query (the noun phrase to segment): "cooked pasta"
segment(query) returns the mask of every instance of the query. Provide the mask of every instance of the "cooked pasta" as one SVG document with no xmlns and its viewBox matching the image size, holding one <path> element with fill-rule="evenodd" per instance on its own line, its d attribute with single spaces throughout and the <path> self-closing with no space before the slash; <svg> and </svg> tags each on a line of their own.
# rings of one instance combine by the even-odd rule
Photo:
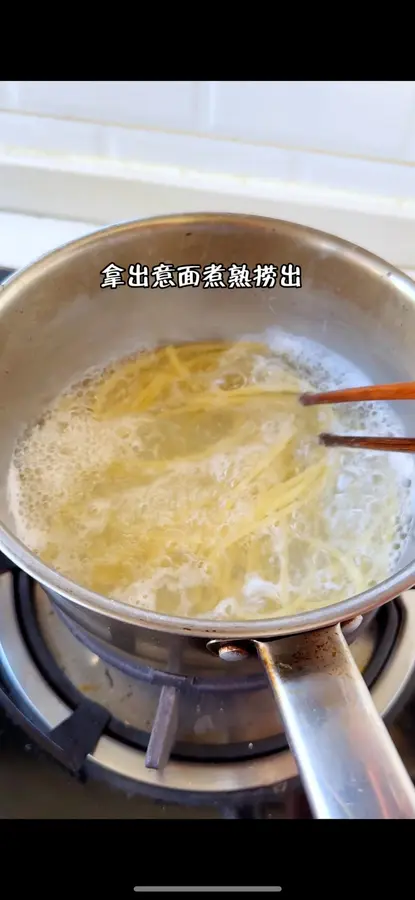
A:
<svg viewBox="0 0 415 900">
<path fill-rule="evenodd" d="M 9 479 L 9 497 L 18 535 L 48 564 L 84 586 L 125 603 L 168 614 L 194 617 L 244 619 L 281 616 L 339 601 L 386 577 L 400 552 L 410 522 L 401 517 L 411 489 L 407 478 L 390 455 L 326 449 L 319 445 L 318 433 L 331 430 L 365 429 L 361 409 L 304 408 L 298 403 L 298 393 L 325 385 L 316 376 L 305 357 L 254 339 L 234 342 L 186 344 L 143 351 L 90 374 L 59 397 L 36 426 L 31 428 L 16 448 Z M 391 426 L 387 412 L 364 406 L 369 423 L 375 416 L 377 434 Z"/>
</svg>

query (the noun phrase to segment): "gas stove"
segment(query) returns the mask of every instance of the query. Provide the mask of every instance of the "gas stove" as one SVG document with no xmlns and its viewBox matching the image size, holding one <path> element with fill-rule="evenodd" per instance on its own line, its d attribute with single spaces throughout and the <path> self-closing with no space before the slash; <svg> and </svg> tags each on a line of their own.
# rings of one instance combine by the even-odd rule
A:
<svg viewBox="0 0 415 900">
<path fill-rule="evenodd" d="M 4 559 L 0 560 L 0 804 L 0 818 L 127 819 L 176 818 L 310 818 L 310 814 L 265 676 L 259 669 L 236 679 L 229 672 L 221 679 L 211 677 L 208 670 L 193 677 L 159 669 L 141 665 L 133 654 L 121 653 L 101 643 L 68 620 L 39 585 Z M 415 780 L 415 595 L 408 592 L 364 619 L 355 636 L 351 649 L 379 712 L 383 716 L 412 779 Z M 0 281 L 10 273 L 0 269 Z"/>
<path fill-rule="evenodd" d="M 1 816 L 15 818 L 167 818 L 306 818 L 310 815 L 299 785 L 295 764 L 262 675 L 236 679 L 185 678 L 142 666 L 98 644 L 66 622 L 41 587 L 15 568 L 0 577 L 0 771 Z M 385 719 L 411 776 L 415 778 L 411 709 L 415 674 L 415 610 L 413 593 L 407 593 L 364 620 L 351 648 L 378 710 Z"/>
</svg>

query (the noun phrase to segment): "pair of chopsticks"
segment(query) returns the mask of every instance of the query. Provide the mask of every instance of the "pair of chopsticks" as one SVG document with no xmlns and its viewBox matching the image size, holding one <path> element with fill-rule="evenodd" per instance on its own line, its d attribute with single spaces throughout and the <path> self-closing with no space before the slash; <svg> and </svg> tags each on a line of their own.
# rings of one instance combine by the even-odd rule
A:
<svg viewBox="0 0 415 900">
<path fill-rule="evenodd" d="M 346 389 L 320 393 L 307 393 L 300 395 L 299 399 L 301 404 L 305 406 L 310 406 L 351 402 L 372 401 L 415 400 L 415 382 L 398 383 Z M 415 453 L 415 438 L 407 438 L 346 436 L 324 433 L 319 435 L 320 443 L 328 447 L 340 447 L 357 448 L 371 450 L 388 451 Z"/>
</svg>

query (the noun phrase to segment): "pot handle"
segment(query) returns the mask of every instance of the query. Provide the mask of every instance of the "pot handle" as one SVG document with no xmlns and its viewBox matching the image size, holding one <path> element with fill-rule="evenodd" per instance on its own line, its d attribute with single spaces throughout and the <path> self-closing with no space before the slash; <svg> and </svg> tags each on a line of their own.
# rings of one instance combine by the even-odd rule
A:
<svg viewBox="0 0 415 900">
<path fill-rule="evenodd" d="M 339 625 L 321 630 L 279 639 L 272 642 L 253 641 L 258 655 L 264 666 L 285 727 L 287 738 L 297 764 L 302 782 L 315 819 L 415 819 L 415 789 L 383 722 L 379 716 Z"/>
</svg>

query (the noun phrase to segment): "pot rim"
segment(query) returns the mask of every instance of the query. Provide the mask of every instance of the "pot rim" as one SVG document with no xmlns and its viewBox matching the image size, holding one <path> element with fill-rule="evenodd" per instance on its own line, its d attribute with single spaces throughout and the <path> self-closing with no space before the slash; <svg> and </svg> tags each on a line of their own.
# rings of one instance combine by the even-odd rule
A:
<svg viewBox="0 0 415 900">
<path fill-rule="evenodd" d="M 22 543 L 4 524 L 0 521 L 0 549 L 20 568 L 46 588 L 82 608 L 117 621 L 150 630 L 204 638 L 247 639 L 269 638 L 310 631 L 330 626 L 369 612 L 415 585 L 415 559 L 389 578 L 363 592 L 338 603 L 289 616 L 283 616 L 270 619 L 226 621 L 211 619 L 195 619 L 169 616 L 129 606 L 84 588 L 45 564 Z M 78 250 L 101 241 L 104 236 L 149 227 L 161 227 L 175 224 L 189 226 L 211 223 L 270 229 L 271 224 L 287 231 L 307 233 L 317 240 L 325 239 L 338 249 L 353 255 L 355 262 L 375 270 L 381 276 L 396 279 L 405 294 L 415 305 L 415 283 L 407 276 L 380 258 L 358 246 L 328 233 L 299 224 L 271 218 L 247 214 L 223 213 L 190 213 L 123 222 L 97 229 L 42 256 L 8 278 L 0 287 L 0 309 L 13 300 L 15 294 L 47 268 L 51 268 Z"/>
</svg>

